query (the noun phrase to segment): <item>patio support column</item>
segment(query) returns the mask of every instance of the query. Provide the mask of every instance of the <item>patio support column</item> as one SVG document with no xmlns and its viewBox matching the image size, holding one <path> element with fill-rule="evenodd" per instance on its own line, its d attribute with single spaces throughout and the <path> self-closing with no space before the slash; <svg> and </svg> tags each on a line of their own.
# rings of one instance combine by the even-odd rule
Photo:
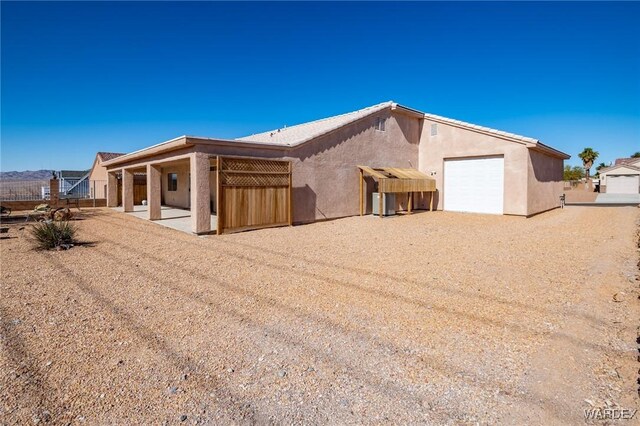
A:
<svg viewBox="0 0 640 426">
<path fill-rule="evenodd" d="M 147 192 L 148 214 L 148 220 L 157 220 L 161 219 L 161 167 L 159 166 L 148 164 L 146 173 L 147 177 Z"/>
<path fill-rule="evenodd" d="M 209 185 L 209 178 L 210 162 L 207 154 L 197 152 L 192 154 L 190 159 L 191 199 L 191 210 L 192 232 L 198 234 L 211 232 L 210 190 Z"/>
<path fill-rule="evenodd" d="M 123 169 L 122 172 L 122 189 L 123 193 L 122 196 L 123 204 L 123 208 L 124 212 L 134 212 L 134 192 L 133 188 L 134 182 L 134 175 L 131 170 Z"/>
<path fill-rule="evenodd" d="M 115 172 L 108 172 L 107 189 L 107 207 L 117 207 L 118 203 L 118 197 L 117 193 L 118 187 L 118 182 L 117 177 Z"/>
</svg>

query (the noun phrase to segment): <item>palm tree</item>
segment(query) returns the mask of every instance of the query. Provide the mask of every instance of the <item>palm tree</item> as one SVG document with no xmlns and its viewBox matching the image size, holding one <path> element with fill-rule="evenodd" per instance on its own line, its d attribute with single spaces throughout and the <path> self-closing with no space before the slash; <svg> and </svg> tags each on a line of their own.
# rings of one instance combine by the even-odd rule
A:
<svg viewBox="0 0 640 426">
<path fill-rule="evenodd" d="M 640 151 L 638 151 L 631 155 L 631 158 L 640 158 Z"/>
<path fill-rule="evenodd" d="M 590 174 L 590 170 L 595 160 L 599 157 L 599 153 L 591 148 L 587 147 L 580 153 L 577 155 L 582 159 L 585 172 L 586 179 L 589 183 Z"/>
<path fill-rule="evenodd" d="M 607 164 L 603 162 L 600 162 L 596 167 L 596 178 L 599 174 L 599 172 L 602 168 L 606 168 L 607 166 Z"/>
</svg>

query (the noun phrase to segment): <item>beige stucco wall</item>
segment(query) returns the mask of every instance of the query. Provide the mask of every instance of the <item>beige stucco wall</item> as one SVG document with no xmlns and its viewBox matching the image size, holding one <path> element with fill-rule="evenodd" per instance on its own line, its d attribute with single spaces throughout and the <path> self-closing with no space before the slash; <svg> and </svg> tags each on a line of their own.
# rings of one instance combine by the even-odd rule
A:
<svg viewBox="0 0 640 426">
<path fill-rule="evenodd" d="M 317 139 L 292 151 L 293 167 L 294 221 L 304 222 L 359 214 L 359 171 L 355 165 L 366 165 L 374 167 L 418 167 L 418 147 L 421 125 L 421 120 L 387 110 L 369 117 L 353 125 Z M 373 181 L 368 179 L 366 189 L 367 212 L 371 212 L 371 194 L 373 190 Z M 396 194 L 396 209 L 406 209 L 406 195 Z M 375 129 L 376 117 L 387 117 L 384 133 Z M 297 200 L 308 200 L 301 203 Z"/>
<path fill-rule="evenodd" d="M 496 137 L 483 134 L 448 124 L 429 120 L 425 120 L 423 126 L 419 154 L 419 170 L 428 174 L 435 172 L 433 176 L 436 180 L 437 193 L 434 204 L 440 211 L 443 207 L 444 187 L 444 160 L 448 159 L 470 157 L 504 156 L 504 214 L 528 216 L 527 191 L 527 173 L 529 162 L 528 150 L 524 145 Z M 436 122 L 438 129 L 437 135 L 431 137 L 431 126 Z M 421 209 L 427 207 L 428 199 L 423 199 L 420 204 Z"/>
<path fill-rule="evenodd" d="M 384 110 L 335 131 L 293 148 L 225 143 L 212 143 L 208 140 L 190 138 L 188 142 L 199 144 L 178 149 L 126 164 L 130 166 L 162 161 L 162 195 L 164 204 L 188 208 L 190 199 L 189 186 L 189 161 L 172 164 L 166 163 L 178 157 L 184 158 L 195 150 L 212 155 L 230 155 L 291 160 L 293 169 L 293 219 L 296 224 L 359 214 L 359 172 L 356 165 L 360 164 L 375 167 L 414 167 L 428 174 L 434 173 L 438 190 L 434 206 L 442 210 L 444 160 L 452 158 L 494 156 L 503 156 L 505 168 L 504 213 L 526 216 L 555 207 L 562 189 L 562 173 L 563 161 L 530 149 L 524 144 L 437 121 L 439 134 L 431 137 L 431 120 L 424 120 L 392 110 Z M 178 173 L 178 192 L 167 191 L 167 174 L 173 172 Z M 386 131 L 374 130 L 377 117 L 386 117 Z M 210 172 L 210 199 L 215 200 L 215 173 Z M 367 182 L 367 212 L 371 211 L 370 194 L 373 190 L 373 180 Z M 398 194 L 397 208 L 406 210 L 406 196 Z M 416 202 L 419 208 L 428 208 L 429 197 Z"/>
<path fill-rule="evenodd" d="M 200 145 L 198 149 L 212 154 L 260 157 L 292 160 L 293 206 L 293 219 L 296 224 L 359 214 L 359 172 L 356 166 L 360 164 L 376 167 L 418 167 L 418 145 L 421 127 L 421 120 L 399 113 L 385 110 L 331 133 L 318 138 L 291 150 L 247 147 L 211 146 Z M 384 133 L 374 129 L 377 117 L 387 117 Z M 370 180 L 367 189 L 367 212 L 371 210 L 370 194 L 374 189 Z M 398 209 L 406 209 L 406 196 L 397 195 Z"/>
<path fill-rule="evenodd" d="M 187 208 L 190 206 L 189 177 L 190 168 L 189 163 L 181 163 L 174 165 L 170 165 L 162 167 L 162 196 L 163 204 L 176 207 Z M 177 173 L 177 191 L 169 191 L 167 182 L 169 173 Z"/>
<path fill-rule="evenodd" d="M 528 149 L 529 157 L 527 172 L 528 176 L 528 186 L 527 197 L 528 203 L 527 214 L 532 215 L 555 208 L 560 207 L 560 196 L 564 193 L 563 170 L 564 162 L 561 158 L 552 157 L 540 152 Z"/>
<path fill-rule="evenodd" d="M 95 198 L 106 198 L 107 194 L 106 195 L 107 175 L 107 171 L 106 167 L 102 166 L 98 158 L 96 158 L 89 176 L 89 184 L 92 191 L 95 186 Z"/>
<path fill-rule="evenodd" d="M 163 204 L 170 206 L 185 208 L 190 208 L 190 193 L 189 189 L 190 165 L 183 162 L 175 165 L 165 165 L 162 169 L 162 196 Z M 214 212 L 216 209 L 216 175 L 214 171 L 209 171 L 209 186 L 210 198 Z M 177 191 L 168 191 L 168 173 L 178 173 L 178 187 Z"/>
</svg>

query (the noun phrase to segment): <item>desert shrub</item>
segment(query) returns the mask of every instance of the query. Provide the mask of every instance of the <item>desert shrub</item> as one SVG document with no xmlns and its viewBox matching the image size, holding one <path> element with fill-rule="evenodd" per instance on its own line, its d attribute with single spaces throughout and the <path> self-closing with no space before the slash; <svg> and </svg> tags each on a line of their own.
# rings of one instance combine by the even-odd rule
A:
<svg viewBox="0 0 640 426">
<path fill-rule="evenodd" d="M 31 230 L 31 234 L 35 241 L 38 248 L 47 250 L 54 249 L 68 249 L 73 246 L 77 230 L 75 226 L 65 221 L 60 222 L 46 221 L 35 224 Z"/>
</svg>

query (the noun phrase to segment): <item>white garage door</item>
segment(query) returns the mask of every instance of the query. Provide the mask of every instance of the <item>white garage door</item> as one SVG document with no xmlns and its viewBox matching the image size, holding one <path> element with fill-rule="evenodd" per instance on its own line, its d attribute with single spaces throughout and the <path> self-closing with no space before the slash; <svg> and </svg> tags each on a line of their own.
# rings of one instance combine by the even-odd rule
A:
<svg viewBox="0 0 640 426">
<path fill-rule="evenodd" d="M 639 182 L 640 176 L 636 175 L 635 176 L 623 175 L 608 175 L 606 179 L 606 193 L 631 194 L 638 194 L 639 192 L 640 180 Z"/>
<path fill-rule="evenodd" d="M 484 158 L 445 160 L 444 167 L 444 209 L 452 211 L 503 214 L 504 172 L 504 157 L 499 157 Z"/>
</svg>

